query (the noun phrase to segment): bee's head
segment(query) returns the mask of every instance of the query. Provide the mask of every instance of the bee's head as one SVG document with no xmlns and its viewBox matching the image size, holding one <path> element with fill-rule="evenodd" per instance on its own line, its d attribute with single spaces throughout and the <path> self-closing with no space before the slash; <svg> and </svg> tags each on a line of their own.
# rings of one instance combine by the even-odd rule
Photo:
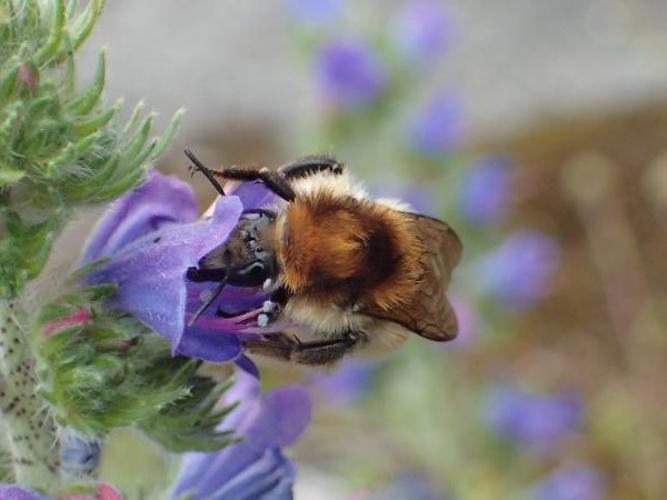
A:
<svg viewBox="0 0 667 500">
<path fill-rule="evenodd" d="M 273 240 L 273 228 L 275 224 L 275 215 L 268 211 L 251 211 L 243 214 L 226 242 L 218 246 L 199 260 L 198 268 L 189 271 L 188 278 L 194 281 L 220 281 L 224 279 L 231 285 L 250 287 L 260 286 L 268 279 L 274 279 L 278 269 L 276 263 Z"/>
</svg>

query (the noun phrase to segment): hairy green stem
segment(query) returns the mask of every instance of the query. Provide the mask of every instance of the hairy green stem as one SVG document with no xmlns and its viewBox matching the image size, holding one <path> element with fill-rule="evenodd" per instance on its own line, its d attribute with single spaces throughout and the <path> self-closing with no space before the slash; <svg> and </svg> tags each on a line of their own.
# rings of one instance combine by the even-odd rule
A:
<svg viewBox="0 0 667 500">
<path fill-rule="evenodd" d="M 0 299 L 0 409 L 1 421 L 4 426 L 7 445 L 11 455 L 11 465 L 16 483 L 46 492 L 56 491 L 60 482 L 60 471 L 59 445 L 57 437 L 57 427 L 49 411 L 49 407 L 38 392 L 38 381 L 35 371 L 35 359 L 32 354 L 26 333 L 19 321 L 18 304 L 10 299 Z"/>
</svg>

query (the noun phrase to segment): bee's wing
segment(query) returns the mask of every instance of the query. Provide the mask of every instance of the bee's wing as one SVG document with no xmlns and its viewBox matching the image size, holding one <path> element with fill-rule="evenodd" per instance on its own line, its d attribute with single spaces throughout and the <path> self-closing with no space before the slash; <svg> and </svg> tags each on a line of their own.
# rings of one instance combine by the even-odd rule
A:
<svg viewBox="0 0 667 500">
<path fill-rule="evenodd" d="M 423 274 L 420 279 L 420 287 L 416 296 L 411 300 L 387 310 L 372 308 L 362 311 L 370 316 L 392 321 L 426 338 L 436 341 L 444 341 L 454 339 L 458 332 L 458 323 L 454 310 L 445 294 L 454 268 L 459 262 L 462 252 L 462 245 L 456 233 L 444 222 L 418 214 L 410 214 L 415 228 L 423 242 L 425 250 L 422 259 Z"/>
</svg>

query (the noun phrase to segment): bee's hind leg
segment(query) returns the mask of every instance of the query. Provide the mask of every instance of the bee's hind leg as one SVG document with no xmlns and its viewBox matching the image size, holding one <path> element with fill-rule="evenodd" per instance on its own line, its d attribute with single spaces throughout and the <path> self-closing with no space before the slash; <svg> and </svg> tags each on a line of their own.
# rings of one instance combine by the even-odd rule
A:
<svg viewBox="0 0 667 500">
<path fill-rule="evenodd" d="M 320 172 L 327 171 L 337 175 L 343 174 L 344 168 L 344 164 L 332 157 L 327 155 L 311 155 L 298 159 L 281 167 L 277 170 L 288 179 L 296 179 Z"/>
<path fill-rule="evenodd" d="M 302 342 L 295 338 L 282 334 L 277 338 L 273 336 L 259 340 L 246 341 L 245 346 L 249 353 L 270 357 L 285 361 L 290 361 L 307 365 L 327 365 L 338 361 L 346 354 L 352 351 L 364 337 L 360 334 L 356 334 L 352 332 L 346 332 L 339 337 L 322 341 Z"/>
</svg>

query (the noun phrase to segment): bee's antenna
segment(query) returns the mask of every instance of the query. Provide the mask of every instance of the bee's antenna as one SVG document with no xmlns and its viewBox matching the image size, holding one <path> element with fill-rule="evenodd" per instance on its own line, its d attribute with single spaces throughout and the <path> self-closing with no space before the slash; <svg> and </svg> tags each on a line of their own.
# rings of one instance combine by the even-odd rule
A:
<svg viewBox="0 0 667 500">
<path fill-rule="evenodd" d="M 225 276 L 220 282 L 214 291 L 208 299 L 194 314 L 191 318 L 187 325 L 188 326 L 192 326 L 199 318 L 205 311 L 217 298 L 220 294 L 224 288 L 227 282 L 227 276 Z"/>
<path fill-rule="evenodd" d="M 218 192 L 222 196 L 226 195 L 223 188 L 220 184 L 211 173 L 209 169 L 203 165 L 189 149 L 185 149 L 184 153 L 192 162 L 194 166 L 190 168 L 193 169 L 193 173 L 197 170 L 204 174 L 208 180 Z"/>
</svg>

